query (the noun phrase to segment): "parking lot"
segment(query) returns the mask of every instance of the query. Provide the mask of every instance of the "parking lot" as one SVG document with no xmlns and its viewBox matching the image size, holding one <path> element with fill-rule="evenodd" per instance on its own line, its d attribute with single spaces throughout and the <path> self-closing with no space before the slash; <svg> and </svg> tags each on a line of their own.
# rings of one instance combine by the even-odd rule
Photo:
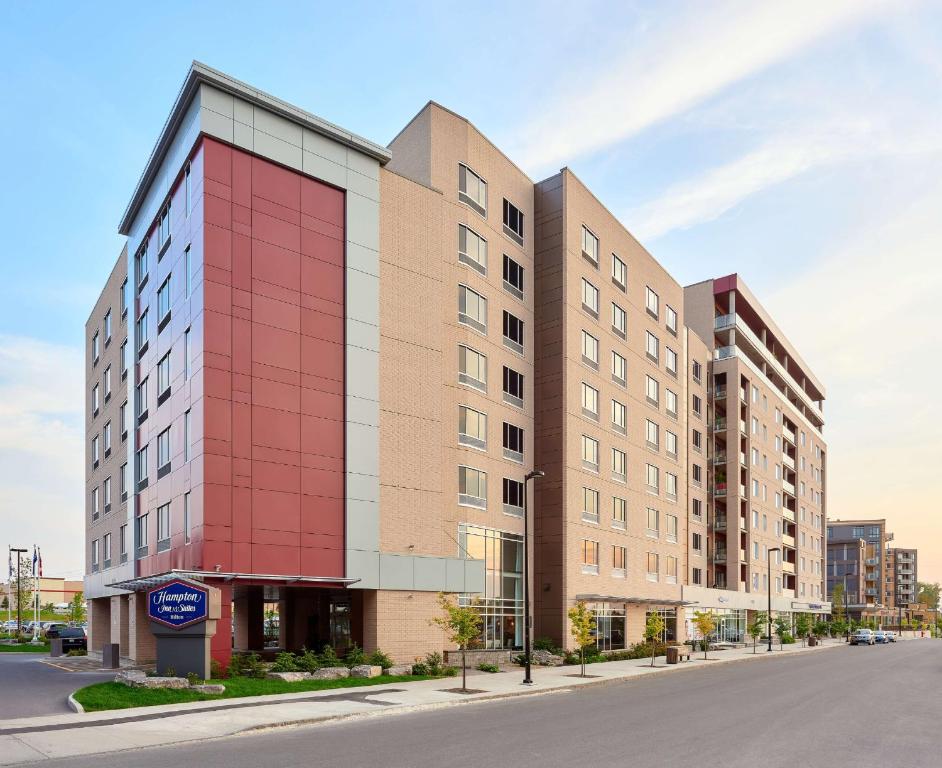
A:
<svg viewBox="0 0 942 768">
<path fill-rule="evenodd" d="M 70 711 L 67 702 L 68 695 L 78 688 L 93 683 L 113 679 L 115 672 L 69 672 L 42 662 L 51 661 L 46 654 L 16 653 L 2 653 L 0 657 L 0 721 L 14 718 L 53 714 Z"/>
</svg>

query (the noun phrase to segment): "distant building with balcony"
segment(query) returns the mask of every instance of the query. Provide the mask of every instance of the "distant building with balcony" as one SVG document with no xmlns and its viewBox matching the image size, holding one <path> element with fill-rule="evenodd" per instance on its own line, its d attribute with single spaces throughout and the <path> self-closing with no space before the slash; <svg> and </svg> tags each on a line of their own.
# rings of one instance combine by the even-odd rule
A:
<svg viewBox="0 0 942 768">
<path fill-rule="evenodd" d="M 889 573 L 885 556 L 888 543 L 893 540 L 893 534 L 888 532 L 885 519 L 865 520 L 827 520 L 827 592 L 830 599 L 837 584 L 843 585 L 849 616 L 859 619 L 865 614 L 879 613 L 889 605 L 886 599 L 884 586 Z"/>
<path fill-rule="evenodd" d="M 917 568 L 918 554 L 916 549 L 894 548 L 887 548 L 885 554 L 886 572 L 884 578 L 884 604 L 893 609 L 904 608 L 917 602 L 918 590 L 918 577 Z"/>
</svg>

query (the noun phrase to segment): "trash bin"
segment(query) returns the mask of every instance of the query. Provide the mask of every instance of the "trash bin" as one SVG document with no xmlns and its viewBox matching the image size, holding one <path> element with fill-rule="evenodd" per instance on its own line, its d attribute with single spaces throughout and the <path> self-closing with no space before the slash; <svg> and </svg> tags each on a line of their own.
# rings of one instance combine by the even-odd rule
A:
<svg viewBox="0 0 942 768">
<path fill-rule="evenodd" d="M 102 669 L 118 669 L 120 666 L 119 645 L 115 643 L 110 643 L 102 645 Z"/>
<path fill-rule="evenodd" d="M 666 649 L 666 664 L 677 664 L 679 660 L 679 654 L 677 646 L 668 646 Z"/>
<path fill-rule="evenodd" d="M 63 656 L 62 638 L 51 638 L 50 641 L 50 657 L 59 657 Z"/>
<path fill-rule="evenodd" d="M 814 647 L 818 644 L 818 640 L 816 636 L 811 634 L 808 638 L 808 646 L 810 647 Z"/>
</svg>

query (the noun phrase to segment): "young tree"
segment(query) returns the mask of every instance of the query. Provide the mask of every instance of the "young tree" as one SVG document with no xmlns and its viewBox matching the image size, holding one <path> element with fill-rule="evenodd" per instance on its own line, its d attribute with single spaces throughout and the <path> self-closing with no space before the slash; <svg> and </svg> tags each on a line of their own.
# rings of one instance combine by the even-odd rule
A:
<svg viewBox="0 0 942 768">
<path fill-rule="evenodd" d="M 586 604 L 580 601 L 567 612 L 570 622 L 570 632 L 573 639 L 576 643 L 580 652 L 581 672 L 582 677 L 586 677 L 585 666 L 585 648 L 593 643 L 596 627 L 596 621 L 593 613 L 587 609 Z"/>
<path fill-rule="evenodd" d="M 697 610 L 694 615 L 694 623 L 701 637 L 704 654 L 704 659 L 706 661 L 709 644 L 709 635 L 714 631 L 716 624 L 714 615 L 712 611 L 701 612 Z"/>
<path fill-rule="evenodd" d="M 19 576 L 15 567 L 10 582 L 10 593 L 12 597 L 12 609 L 21 613 L 21 620 L 27 621 L 32 619 L 26 613 L 32 609 L 32 594 L 34 590 L 35 580 L 32 574 L 32 559 L 26 556 L 21 556 L 19 563 Z M 18 632 L 22 627 L 17 627 Z"/>
<path fill-rule="evenodd" d="M 845 613 L 844 599 L 845 595 L 844 585 L 838 582 L 833 588 L 831 598 L 832 607 L 831 611 L 832 621 L 836 624 L 840 622 L 844 622 L 846 618 Z"/>
<path fill-rule="evenodd" d="M 938 583 L 917 582 L 917 602 L 924 605 L 930 609 L 936 609 L 939 603 L 940 595 L 940 591 L 942 586 Z"/>
<path fill-rule="evenodd" d="M 774 619 L 775 630 L 780 639 L 780 650 L 783 649 L 785 635 L 789 634 L 789 624 L 787 619 L 783 615 L 779 615 Z"/>
<path fill-rule="evenodd" d="M 807 613 L 799 613 L 796 618 L 795 625 L 795 631 L 801 638 L 803 648 L 805 645 L 807 636 L 811 631 L 811 620 Z"/>
<path fill-rule="evenodd" d="M 474 605 L 462 606 L 448 598 L 445 593 L 439 593 L 438 599 L 443 615 L 435 618 L 430 621 L 445 631 L 448 641 L 457 644 L 461 652 L 462 662 L 462 690 L 466 692 L 466 652 L 468 645 L 477 639 L 481 632 L 483 620 L 479 611 Z"/>
<path fill-rule="evenodd" d="M 664 632 L 666 624 L 663 618 L 658 611 L 653 611 L 648 614 L 645 629 L 645 638 L 651 645 L 651 667 L 655 666 L 657 644 Z"/>
<path fill-rule="evenodd" d="M 76 623 L 80 623 L 84 621 L 85 617 L 84 597 L 83 592 L 79 591 L 73 595 L 69 608 L 70 621 Z"/>
<path fill-rule="evenodd" d="M 748 625 L 747 630 L 749 634 L 753 639 L 754 643 L 754 655 L 757 651 L 757 642 L 762 636 L 766 629 L 768 622 L 768 618 L 766 612 L 762 611 L 758 611 L 755 615 L 753 622 Z"/>
</svg>

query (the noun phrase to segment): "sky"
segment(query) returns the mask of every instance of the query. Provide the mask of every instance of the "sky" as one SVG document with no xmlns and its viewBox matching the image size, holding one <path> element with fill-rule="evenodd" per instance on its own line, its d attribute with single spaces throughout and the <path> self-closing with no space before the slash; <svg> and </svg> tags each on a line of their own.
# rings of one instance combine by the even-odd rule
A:
<svg viewBox="0 0 942 768">
<path fill-rule="evenodd" d="M 171 3 L 157 8 L 124 3 L 4 3 L 0 9 L 0 203 L 0 545 L 41 546 L 47 575 L 79 576 L 83 566 L 83 327 L 122 244 L 117 224 L 193 58 L 206 63 L 383 145 L 431 98 L 466 116 L 536 180 L 570 166 L 682 285 L 738 271 L 827 387 L 825 438 L 829 445 L 828 510 L 831 518 L 885 517 L 898 545 L 920 548 L 919 580 L 942 581 L 941 434 L 934 384 L 942 374 L 942 4 L 861 0 L 598 2 L 400 3 Z"/>
</svg>

